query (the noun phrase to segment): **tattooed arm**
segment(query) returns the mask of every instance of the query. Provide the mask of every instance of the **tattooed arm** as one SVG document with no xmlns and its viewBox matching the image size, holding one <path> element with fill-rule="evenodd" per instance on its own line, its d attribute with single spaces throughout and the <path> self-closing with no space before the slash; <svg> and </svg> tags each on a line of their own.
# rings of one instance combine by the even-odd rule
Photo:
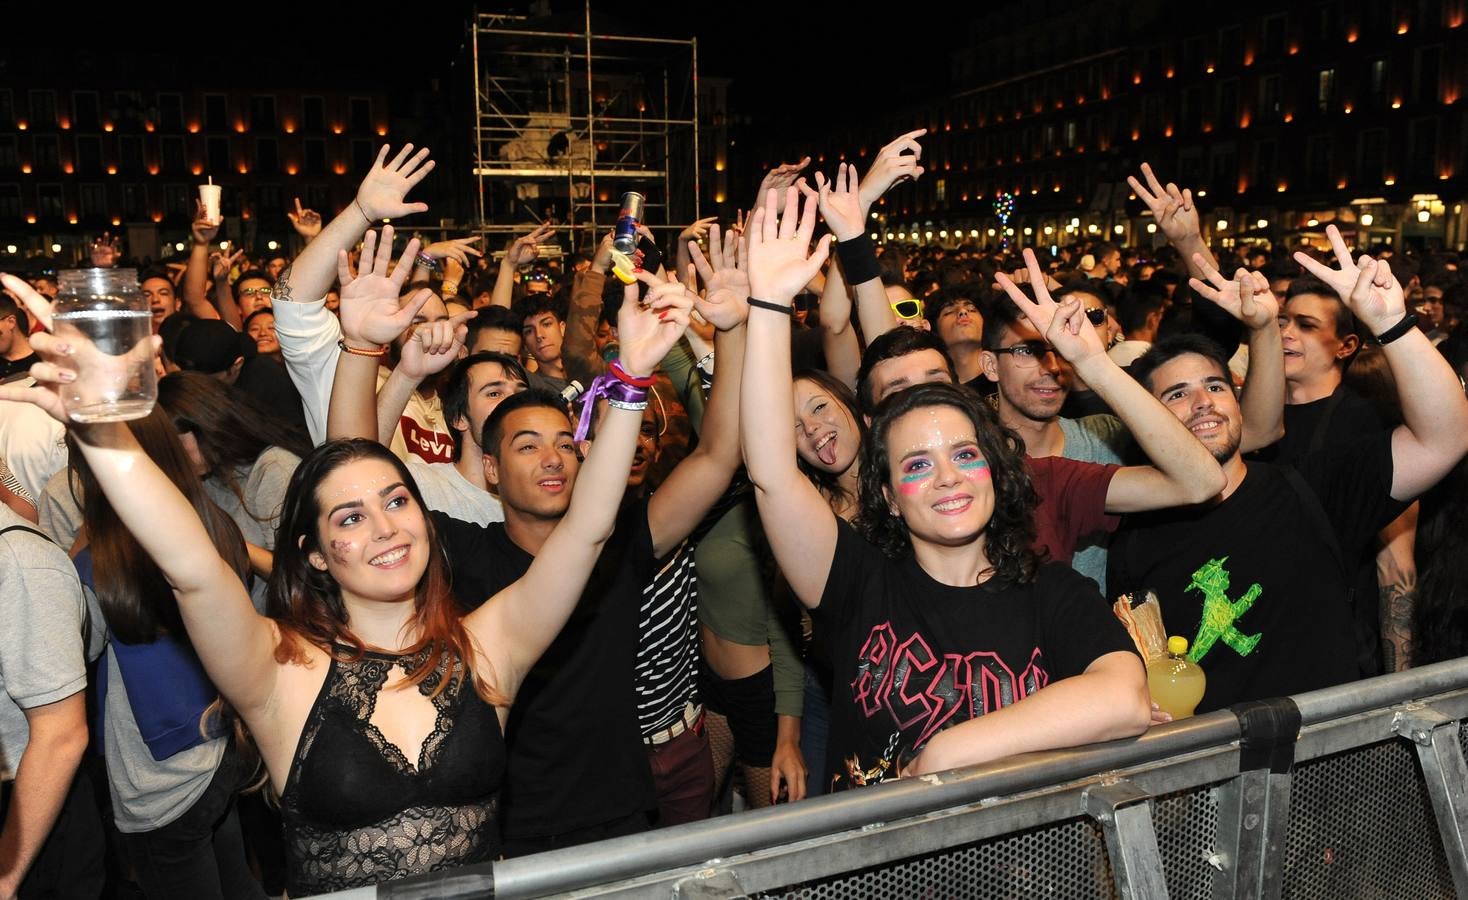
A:
<svg viewBox="0 0 1468 900">
<path fill-rule="evenodd" d="M 1415 534 L 1420 504 L 1415 502 L 1378 535 L 1380 546 L 1376 559 L 1380 604 L 1379 610 L 1384 672 L 1402 671 L 1412 665 L 1412 625 L 1415 611 L 1417 574 L 1414 560 Z"/>
</svg>

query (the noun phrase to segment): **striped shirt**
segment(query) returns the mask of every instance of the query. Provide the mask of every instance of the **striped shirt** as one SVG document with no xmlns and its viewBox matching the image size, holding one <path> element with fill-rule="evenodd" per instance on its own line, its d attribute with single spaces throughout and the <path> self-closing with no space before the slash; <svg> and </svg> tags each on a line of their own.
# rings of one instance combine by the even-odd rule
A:
<svg viewBox="0 0 1468 900">
<path fill-rule="evenodd" d="M 699 702 L 698 687 L 699 634 L 697 612 L 697 583 L 692 540 L 685 540 L 666 558 L 643 592 L 639 620 L 638 646 L 634 671 L 640 731 L 645 740 L 655 733 L 667 729 L 682 718 L 687 704 Z"/>
</svg>

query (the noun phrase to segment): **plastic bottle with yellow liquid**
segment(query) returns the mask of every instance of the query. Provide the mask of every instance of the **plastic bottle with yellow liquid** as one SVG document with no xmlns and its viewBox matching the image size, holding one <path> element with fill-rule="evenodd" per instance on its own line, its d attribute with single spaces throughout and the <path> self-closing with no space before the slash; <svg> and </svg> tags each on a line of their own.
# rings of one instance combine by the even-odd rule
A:
<svg viewBox="0 0 1468 900">
<path fill-rule="evenodd" d="M 1169 713 L 1176 720 L 1191 716 L 1204 695 L 1206 684 L 1206 678 L 1200 666 L 1186 659 L 1189 644 L 1186 638 L 1174 635 L 1168 638 L 1167 645 L 1168 655 L 1155 660 L 1147 665 L 1147 680 L 1152 699 L 1162 711 Z"/>
</svg>

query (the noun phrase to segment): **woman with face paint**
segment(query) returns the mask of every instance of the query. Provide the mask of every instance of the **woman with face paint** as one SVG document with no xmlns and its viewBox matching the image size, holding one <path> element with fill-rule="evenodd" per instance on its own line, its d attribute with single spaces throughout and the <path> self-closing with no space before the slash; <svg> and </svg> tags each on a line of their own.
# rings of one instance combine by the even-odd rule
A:
<svg viewBox="0 0 1468 900">
<path fill-rule="evenodd" d="M 116 362 L 83 340 L 38 334 L 34 342 L 44 361 L 31 368 L 36 387 L 4 386 L 0 398 L 34 403 L 68 426 L 100 492 L 172 589 L 178 614 L 207 675 L 249 728 L 282 805 L 290 896 L 324 893 L 495 858 L 499 853 L 499 793 L 506 763 L 502 732 L 517 688 L 571 614 L 613 525 L 636 447 L 650 372 L 687 327 L 692 295 L 667 293 L 641 308 L 634 287 L 619 314 L 622 379 L 594 386 L 614 400 L 580 472 L 576 495 L 523 577 L 462 616 L 449 589 L 447 564 L 417 487 L 402 462 L 375 441 L 329 441 L 307 456 L 293 475 L 282 509 L 266 617 L 255 612 L 239 576 L 244 561 L 225 562 L 191 501 L 143 451 L 125 424 L 70 424 L 56 388 Z M 341 250 L 338 259 L 343 308 L 370 309 L 394 335 L 407 326 L 430 295 L 424 290 L 400 306 L 398 298 L 419 242 L 411 240 L 390 277 L 390 226 L 376 254 L 376 235 L 368 232 L 358 276 Z M 412 338 L 439 352 L 457 354 L 464 338 L 463 323 L 451 320 L 419 326 Z M 375 347 L 347 345 L 337 366 L 375 365 L 391 335 L 362 333 Z M 52 306 L 17 278 L 2 278 L 48 328 Z M 549 439 L 559 447 L 571 443 L 569 422 L 562 415 Z"/>
<path fill-rule="evenodd" d="M 1032 551 L 1034 497 L 1017 440 L 1000 428 L 975 395 L 949 384 L 924 384 L 896 393 L 877 408 L 859 455 L 859 508 L 854 527 L 832 512 L 832 505 L 794 464 L 801 433 L 788 430 L 796 418 L 790 374 L 788 309 L 792 299 L 827 255 L 829 237 L 810 250 L 815 220 L 814 191 L 801 187 L 807 198 L 802 211 L 796 187 L 788 190 L 783 221 L 771 196 L 749 226 L 751 302 L 741 414 L 742 437 L 761 519 L 777 560 L 798 599 L 812 611 L 836 669 L 827 771 L 834 790 L 985 762 L 1014 754 L 1136 735 L 1150 723 L 1149 702 L 1141 660 L 1092 583 L 1060 564 L 1043 564 Z M 1066 308 L 1060 315 L 1084 315 L 1083 310 Z"/>
</svg>

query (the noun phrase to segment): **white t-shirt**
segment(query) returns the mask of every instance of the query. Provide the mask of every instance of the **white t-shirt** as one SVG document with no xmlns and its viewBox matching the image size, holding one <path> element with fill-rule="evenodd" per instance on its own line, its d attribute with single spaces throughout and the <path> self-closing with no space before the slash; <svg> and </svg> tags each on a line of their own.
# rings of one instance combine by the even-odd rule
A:
<svg viewBox="0 0 1468 900">
<path fill-rule="evenodd" d="M 39 498 L 54 472 L 67 467 L 68 455 L 64 440 L 65 428 L 49 415 L 30 403 L 0 401 L 0 458 L 4 459 L 15 477 L 32 498 Z M 24 386 L 34 385 L 33 380 L 27 379 L 13 383 Z"/>
<path fill-rule="evenodd" d="M 492 493 L 471 483 L 450 463 L 426 463 L 416 457 L 409 457 L 407 464 L 429 510 L 442 512 L 456 519 L 482 526 L 504 521 L 503 509 L 500 501 Z"/>
</svg>

